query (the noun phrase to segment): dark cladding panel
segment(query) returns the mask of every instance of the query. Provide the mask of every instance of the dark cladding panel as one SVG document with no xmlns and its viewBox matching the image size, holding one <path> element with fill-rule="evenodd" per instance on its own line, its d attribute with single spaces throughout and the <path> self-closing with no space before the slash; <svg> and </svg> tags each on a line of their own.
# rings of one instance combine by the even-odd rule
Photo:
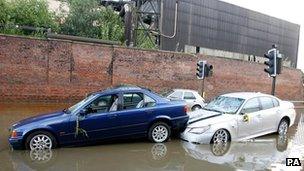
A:
<svg viewBox="0 0 304 171">
<path fill-rule="evenodd" d="M 295 66 L 297 59 L 297 55 L 299 31 L 300 27 L 295 24 L 276 18 L 230 4 L 221 1 L 213 0 L 179 0 L 177 34 L 173 39 L 161 37 L 161 49 L 174 51 L 176 50 L 183 51 L 185 45 L 188 45 L 235 52 L 259 56 L 263 56 L 266 50 L 270 48 L 273 43 L 278 44 L 279 48 L 284 55 L 289 57 L 289 58 Z M 175 2 L 174 0 L 163 0 L 164 10 L 162 13 L 162 33 L 169 35 L 173 35 Z"/>
</svg>

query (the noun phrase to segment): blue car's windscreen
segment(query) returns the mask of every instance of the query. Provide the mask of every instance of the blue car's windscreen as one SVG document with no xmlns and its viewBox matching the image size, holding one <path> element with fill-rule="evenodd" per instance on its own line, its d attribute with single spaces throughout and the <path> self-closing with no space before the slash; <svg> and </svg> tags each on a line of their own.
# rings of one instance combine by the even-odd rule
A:
<svg viewBox="0 0 304 171">
<path fill-rule="evenodd" d="M 87 97 L 79 102 L 72 106 L 68 109 L 69 113 L 72 113 L 76 110 L 81 106 L 91 99 L 95 97 L 96 95 L 97 94 L 93 94 L 88 96 Z"/>
</svg>

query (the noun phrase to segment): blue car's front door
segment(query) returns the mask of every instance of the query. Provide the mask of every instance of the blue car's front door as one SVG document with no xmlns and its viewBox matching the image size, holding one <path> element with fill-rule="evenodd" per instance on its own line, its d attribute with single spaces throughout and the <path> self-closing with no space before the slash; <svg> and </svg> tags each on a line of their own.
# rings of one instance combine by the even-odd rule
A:
<svg viewBox="0 0 304 171">
<path fill-rule="evenodd" d="M 111 130 L 115 121 L 114 120 L 115 117 L 118 116 L 119 111 L 117 111 L 118 109 L 118 104 L 119 100 L 118 98 L 118 94 L 109 94 L 111 95 L 106 95 L 100 96 L 93 101 L 84 108 L 86 111 L 86 115 L 79 117 L 78 135 L 77 139 L 80 140 L 88 140 L 86 139 L 92 140 L 108 138 L 112 136 Z"/>
</svg>

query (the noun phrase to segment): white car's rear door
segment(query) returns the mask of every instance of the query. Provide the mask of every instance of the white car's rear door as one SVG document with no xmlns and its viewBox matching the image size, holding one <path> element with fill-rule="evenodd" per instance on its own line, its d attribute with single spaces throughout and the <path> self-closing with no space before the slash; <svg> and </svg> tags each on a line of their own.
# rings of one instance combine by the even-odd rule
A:
<svg viewBox="0 0 304 171">
<path fill-rule="evenodd" d="M 278 121 L 280 114 L 280 109 L 278 105 L 277 106 L 273 98 L 269 97 L 260 97 L 260 100 L 262 108 L 262 123 L 263 131 L 267 132 L 272 131 L 276 131 L 278 126 Z"/>
</svg>

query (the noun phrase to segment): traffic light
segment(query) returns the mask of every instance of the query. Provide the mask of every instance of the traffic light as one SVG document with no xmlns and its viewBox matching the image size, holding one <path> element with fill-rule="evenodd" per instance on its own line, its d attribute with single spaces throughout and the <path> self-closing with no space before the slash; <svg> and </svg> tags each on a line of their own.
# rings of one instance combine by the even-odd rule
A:
<svg viewBox="0 0 304 171">
<path fill-rule="evenodd" d="M 206 63 L 204 69 L 205 69 L 204 72 L 204 76 L 207 77 L 212 76 L 213 72 L 213 66 L 209 64 Z"/>
<path fill-rule="evenodd" d="M 277 50 L 276 66 L 277 68 L 276 67 L 276 72 L 277 74 L 281 74 L 282 70 L 282 54 L 279 53 L 279 50 Z"/>
<path fill-rule="evenodd" d="M 204 61 L 198 61 L 197 64 L 197 70 L 196 75 L 198 79 L 204 79 L 204 75 L 205 67 L 206 62 Z"/>
<path fill-rule="evenodd" d="M 264 64 L 268 66 L 268 67 L 264 69 L 265 72 L 269 74 L 269 76 L 274 77 L 276 76 L 276 64 L 277 66 L 276 59 L 276 49 L 272 49 L 270 50 L 269 50 L 267 54 L 264 54 L 264 57 L 268 58 L 268 61 L 265 61 Z"/>
<path fill-rule="evenodd" d="M 197 71 L 196 75 L 198 79 L 204 79 L 206 77 L 212 76 L 213 70 L 213 66 L 207 63 L 207 61 L 201 61 L 197 62 Z"/>
</svg>

